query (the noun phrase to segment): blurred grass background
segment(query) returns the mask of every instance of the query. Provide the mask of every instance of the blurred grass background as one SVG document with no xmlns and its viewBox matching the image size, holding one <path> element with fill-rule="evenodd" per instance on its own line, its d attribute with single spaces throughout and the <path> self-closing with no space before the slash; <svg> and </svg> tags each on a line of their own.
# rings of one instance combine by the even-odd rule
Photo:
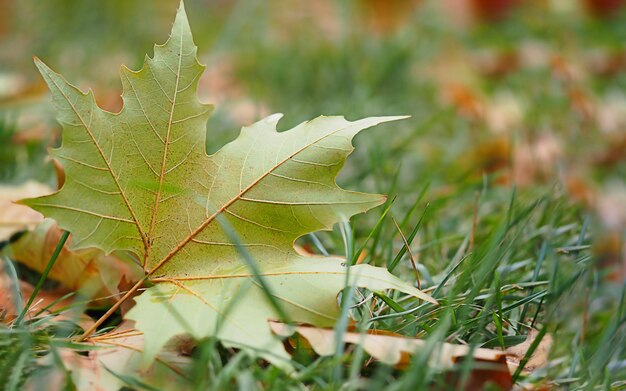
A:
<svg viewBox="0 0 626 391">
<path fill-rule="evenodd" d="M 208 65 L 200 84 L 200 99 L 216 104 L 216 112 L 207 125 L 207 149 L 210 153 L 237 136 L 239 128 L 274 112 L 286 113 L 280 125 L 283 130 L 318 115 L 345 115 L 349 120 L 374 115 L 412 115 L 411 119 L 366 132 L 355 140 L 358 147 L 339 180 L 347 188 L 398 195 L 392 212 L 408 221 L 429 201 L 429 217 L 418 235 L 420 260 L 433 275 L 447 268 L 474 224 L 476 244 L 494 240 L 498 219 L 510 209 L 512 191 L 520 204 L 542 203 L 531 225 L 502 257 L 500 267 L 525 272 L 521 281 L 535 281 L 534 266 L 543 241 L 565 235 L 552 245 L 551 266 L 545 272 L 553 283 L 579 272 L 589 273 L 568 302 L 552 301 L 551 321 L 562 326 L 563 341 L 555 356 L 569 355 L 556 370 L 562 378 L 586 354 L 596 354 L 585 344 L 600 338 L 619 305 L 621 285 L 626 277 L 626 1 L 617 0 L 394 0 L 310 1 L 298 0 L 186 0 L 186 6 L 201 62 Z M 0 182 L 19 183 L 32 178 L 54 185 L 54 173 L 45 150 L 59 144 L 60 132 L 44 85 L 31 60 L 35 54 L 82 89 L 93 88 L 100 106 L 117 112 L 121 104 L 118 70 L 121 63 L 138 70 L 155 42 L 164 43 L 179 1 L 138 1 L 0 0 Z M 383 264 L 399 245 L 392 226 L 381 235 L 391 243 L 369 252 L 369 262 Z M 374 225 L 377 215 L 359 216 L 354 227 L 357 241 Z M 622 375 L 626 369 L 623 348 L 606 356 Z M 343 252 L 341 243 L 327 244 L 332 251 Z M 612 331 L 624 340 L 622 322 Z M 428 184 L 427 196 L 415 201 Z M 524 321 L 526 309 L 514 316 Z"/>
<path fill-rule="evenodd" d="M 397 173 L 398 193 L 416 193 L 427 179 L 444 188 L 491 175 L 497 184 L 527 188 L 557 185 L 577 201 L 595 211 L 613 231 L 624 228 L 626 189 L 626 11 L 622 0 L 448 0 L 442 1 L 410 0 L 383 1 L 373 0 L 331 1 L 187 0 L 187 5 L 201 61 L 208 66 L 200 85 L 200 98 L 216 104 L 218 110 L 208 124 L 207 151 L 212 152 L 236 136 L 240 127 L 277 111 L 287 114 L 279 126 L 283 129 L 318 115 L 346 115 L 350 120 L 372 115 L 411 114 L 412 119 L 368 133 L 357 140 L 361 145 L 343 177 L 364 181 L 364 190 L 384 191 Z M 165 42 L 178 0 L 153 2 L 52 0 L 43 3 L 35 1 L 0 1 L 0 180 L 17 183 L 29 178 L 53 182 L 53 172 L 46 158 L 46 148 L 59 144 L 59 132 L 45 87 L 30 59 L 36 54 L 82 89 L 93 88 L 100 106 L 116 112 L 121 104 L 118 71 L 121 63 L 138 70 L 145 54 L 151 54 L 153 42 Z"/>
<path fill-rule="evenodd" d="M 285 112 L 282 129 L 321 114 L 357 118 L 369 115 L 410 114 L 411 121 L 364 136 L 369 155 L 391 150 L 403 155 L 370 169 L 390 175 L 402 159 L 406 184 L 427 175 L 452 181 L 461 175 L 501 172 L 501 182 L 529 185 L 558 179 L 586 189 L 625 175 L 621 150 L 626 148 L 626 94 L 626 27 L 622 0 L 547 0 L 530 2 L 518 0 L 368 1 L 208 1 L 190 0 L 186 2 L 202 62 L 209 66 L 200 86 L 201 98 L 217 104 L 217 113 L 209 124 L 208 151 L 212 151 L 236 136 L 238 128 L 273 112 Z M 42 3 L 34 1 L 0 2 L 0 97 L 2 136 L 3 180 L 16 181 L 34 175 L 47 176 L 40 146 L 57 145 L 59 136 L 43 83 L 30 59 L 36 54 L 83 89 L 94 88 L 100 106 L 116 112 L 121 105 L 118 69 L 122 63 L 134 69 L 140 68 L 145 54 L 151 54 L 153 41 L 165 41 L 178 0 L 154 2 L 52 0 Z M 10 170 L 14 163 L 27 163 L 33 171 Z M 574 194 L 585 199 L 589 194 Z"/>
</svg>

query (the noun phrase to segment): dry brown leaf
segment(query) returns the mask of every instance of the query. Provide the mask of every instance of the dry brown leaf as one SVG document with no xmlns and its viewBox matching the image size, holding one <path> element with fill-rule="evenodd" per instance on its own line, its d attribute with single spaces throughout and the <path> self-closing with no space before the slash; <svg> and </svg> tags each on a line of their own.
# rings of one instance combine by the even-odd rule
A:
<svg viewBox="0 0 626 391">
<path fill-rule="evenodd" d="M 591 163 L 605 169 L 614 169 L 619 164 L 626 161 L 626 131 L 623 134 L 609 135 L 606 140 L 606 147 L 591 157 Z M 626 129 L 626 121 L 623 128 Z"/>
<path fill-rule="evenodd" d="M 603 225 L 610 230 L 615 230 L 617 231 L 626 229 L 626 185 L 621 181 L 613 181 L 615 182 L 610 182 L 601 188 L 596 198 L 595 207 Z"/>
<path fill-rule="evenodd" d="M 71 235 L 47 277 L 60 283 L 62 287 L 71 292 L 80 291 L 81 295 L 91 298 L 110 298 L 119 293 L 118 286 L 124 278 L 128 281 L 137 281 L 141 274 L 140 267 L 134 267 L 131 262 L 124 261 L 114 254 L 106 255 L 100 250 L 93 248 L 74 251 L 69 249 L 71 245 Z M 51 219 L 46 219 L 42 224 L 10 245 L 5 251 L 15 260 L 36 271 L 42 272 L 50 259 L 60 239 L 62 232 Z"/>
<path fill-rule="evenodd" d="M 626 53 L 619 51 L 595 49 L 596 50 L 591 50 L 585 55 L 586 65 L 590 72 L 596 76 L 607 77 L 613 77 L 618 75 L 626 69 Z"/>
<path fill-rule="evenodd" d="M 519 0 L 471 0 L 473 11 L 480 20 L 484 22 L 495 22 L 504 19 L 509 16 L 515 7 L 521 3 Z"/>
<path fill-rule="evenodd" d="M 362 14 L 361 16 L 368 32 L 372 32 L 377 35 L 386 36 L 394 33 L 407 24 L 411 19 L 411 17 L 422 1 L 420 0 L 397 0 L 393 1 L 381 0 L 365 0 L 360 3 Z"/>
<path fill-rule="evenodd" d="M 484 119 L 490 131 L 496 134 L 510 134 L 521 127 L 524 117 L 524 108 L 521 102 L 513 94 L 507 93 L 501 93 L 493 97 L 485 106 Z"/>
<path fill-rule="evenodd" d="M 236 78 L 235 60 L 230 56 L 221 54 L 201 59 L 202 63 L 210 63 L 216 65 L 209 69 L 200 77 L 199 98 L 202 100 L 211 101 L 220 105 L 221 109 L 230 119 L 235 124 L 243 126 L 257 121 L 261 118 L 267 117 L 271 114 L 271 110 L 265 105 L 260 102 L 250 99 L 247 94 L 244 85 Z"/>
<path fill-rule="evenodd" d="M 596 195 L 595 189 L 588 178 L 578 173 L 569 173 L 564 180 L 566 188 L 568 192 L 574 201 L 583 203 L 584 205 L 589 206 L 593 205 Z"/>
<path fill-rule="evenodd" d="M 520 0 L 440 0 L 434 4 L 439 4 L 442 8 L 442 15 L 450 19 L 449 22 L 456 27 L 466 29 L 471 28 L 484 23 L 491 23 L 500 21 L 507 18 L 511 13 Z"/>
<path fill-rule="evenodd" d="M 25 102 L 42 99 L 46 94 L 45 84 L 38 81 L 33 83 L 22 75 L 15 73 L 0 73 L 0 106 L 12 106 L 21 104 Z M 2 8 L 0 5 L 0 13 Z"/>
<path fill-rule="evenodd" d="M 522 373 L 527 374 L 540 367 L 545 365 L 548 361 L 549 353 L 553 343 L 553 337 L 549 334 L 545 334 L 537 347 L 529 359 L 524 366 Z M 528 334 L 526 340 L 520 344 L 506 348 L 507 360 L 512 369 L 516 369 L 526 354 L 531 345 L 534 341 L 538 334 L 537 330 L 532 329 Z"/>
<path fill-rule="evenodd" d="M 465 166 L 474 168 L 476 176 L 481 176 L 485 173 L 493 173 L 507 168 L 510 164 L 511 146 L 508 137 L 500 136 L 491 139 L 476 146 L 476 148 L 467 152 L 462 158 Z"/>
<path fill-rule="evenodd" d="M 56 321 L 69 320 L 85 328 L 89 327 L 93 324 L 93 320 L 85 314 L 65 310 L 73 304 L 73 298 L 69 297 L 61 300 L 67 293 L 65 290 L 40 290 L 29 309 L 26 319 L 42 311 L 42 315 L 48 315 L 58 311 L 62 311 L 50 321 Z M 34 291 L 34 286 L 24 281 L 19 281 L 19 290 L 6 272 L 6 265 L 0 261 L 0 319 L 6 322 L 10 322 L 18 316 L 21 309 L 17 307 L 19 301 L 17 295 L 19 292 L 21 301 L 21 305 L 25 305 Z"/>
<path fill-rule="evenodd" d="M 519 53 L 515 50 L 498 51 L 492 50 L 483 50 L 475 52 L 471 59 L 477 72 L 482 75 L 489 77 L 502 77 L 518 70 L 520 66 L 520 58 Z"/>
<path fill-rule="evenodd" d="M 584 72 L 579 65 L 568 59 L 559 54 L 553 54 L 549 62 L 554 78 L 566 82 L 576 82 L 584 80 Z"/>
<path fill-rule="evenodd" d="M 18 312 L 17 308 L 18 302 L 21 297 L 17 296 L 18 289 L 6 271 L 6 263 L 0 259 L 0 320 L 5 321 L 10 321 L 16 317 Z"/>
<path fill-rule="evenodd" d="M 115 391 L 132 385 L 127 384 L 111 372 L 121 376 L 130 377 L 159 389 L 186 389 L 191 386 L 184 375 L 184 370 L 190 363 L 190 358 L 180 354 L 175 345 L 171 345 L 162 351 L 151 366 L 145 367 L 142 357 L 144 338 L 142 334 L 129 326 L 129 323 L 124 323 L 115 330 L 103 336 L 92 338 L 90 343 L 86 344 L 89 348 L 97 347 L 99 349 L 89 350 L 88 355 L 82 355 L 71 349 L 59 349 L 58 353 L 76 388 L 80 390 Z M 58 369 L 50 371 L 38 371 L 32 376 L 26 388 L 31 390 L 50 389 L 62 389 L 65 382 L 63 371 Z M 54 366 L 51 357 L 47 357 L 40 361 L 41 366 Z"/>
<path fill-rule="evenodd" d="M 50 138 L 50 134 L 48 126 L 42 123 L 39 123 L 34 125 L 26 127 L 13 135 L 12 141 L 14 145 L 19 145 L 33 143 L 41 143 L 45 141 Z"/>
<path fill-rule="evenodd" d="M 584 120 L 589 121 L 595 118 L 594 117 L 596 107 L 592 93 L 581 88 L 574 87 L 569 89 L 567 93 L 569 98 L 572 109 L 580 115 Z"/>
<path fill-rule="evenodd" d="M 38 212 L 24 205 L 19 205 L 12 202 L 27 197 L 36 197 L 52 193 L 53 191 L 49 186 L 39 183 L 33 181 L 29 181 L 19 186 L 12 186 L 4 185 L 0 186 L 0 241 L 9 239 L 14 233 L 33 228 L 43 221 L 43 216 Z"/>
<path fill-rule="evenodd" d="M 520 186 L 526 186 L 552 179 L 555 173 L 556 163 L 564 156 L 562 144 L 561 140 L 549 133 L 539 135 L 535 141 L 521 143 L 515 147 L 513 154 L 513 177 L 516 184 Z"/>
<path fill-rule="evenodd" d="M 268 8 L 279 11 L 270 13 L 270 19 L 268 24 L 271 37 L 279 42 L 289 42 L 296 36 L 293 32 L 302 30 L 308 28 L 312 28 L 320 39 L 324 39 L 333 40 L 341 36 L 342 27 L 341 14 L 339 13 L 334 1 L 328 0 L 305 1 L 293 0 L 271 0 L 266 2 Z"/>
<path fill-rule="evenodd" d="M 617 181 L 611 182 L 602 187 L 593 186 L 587 178 L 581 174 L 567 176 L 566 183 L 568 192 L 575 201 L 583 203 L 595 216 L 600 225 L 600 230 L 596 232 L 593 244 L 593 252 L 596 262 L 595 264 L 597 268 L 608 270 L 607 280 L 617 282 L 626 280 L 626 243 L 623 238 L 623 233 L 626 228 L 626 186 Z"/>
<path fill-rule="evenodd" d="M 444 370 L 450 369 L 458 362 L 462 360 L 471 353 L 474 361 L 485 365 L 478 366 L 472 374 L 471 385 L 484 384 L 491 380 L 505 389 L 509 389 L 512 385 L 512 379 L 506 363 L 506 356 L 504 352 L 489 349 L 479 348 L 471 350 L 470 346 L 441 343 L 438 347 L 438 351 L 430 357 L 429 365 Z M 420 339 L 409 338 L 389 332 L 374 332 L 366 334 L 355 332 L 344 332 L 343 337 L 343 342 L 362 346 L 367 353 L 374 358 L 384 363 L 398 367 L 406 367 L 410 362 L 410 354 L 426 347 L 428 342 Z M 326 356 L 334 354 L 336 350 L 335 330 L 303 325 L 293 326 L 278 322 L 270 321 L 270 326 L 274 333 L 280 336 L 289 337 L 296 333 L 305 339 L 319 356 Z"/>
<path fill-rule="evenodd" d="M 625 3 L 621 0 L 585 0 L 584 3 L 587 11 L 593 16 L 602 19 L 610 19 L 615 17 L 620 14 L 620 9 L 622 9 Z"/>
<path fill-rule="evenodd" d="M 545 68 L 549 66 L 552 55 L 550 47 L 542 41 L 534 40 L 525 40 L 520 44 L 519 51 L 521 66 L 528 69 Z"/>
<path fill-rule="evenodd" d="M 479 95 L 476 91 L 462 84 L 452 83 L 443 86 L 442 91 L 442 98 L 445 104 L 449 104 L 457 110 L 459 114 L 471 120 L 475 120 L 483 118 L 484 114 L 484 98 Z"/>
<path fill-rule="evenodd" d="M 607 280 L 617 282 L 626 281 L 626 241 L 622 239 L 622 235 L 621 231 L 614 230 L 597 234 L 593 244 L 593 253 L 596 259 L 596 268 L 608 270 L 609 273 L 606 277 Z"/>
</svg>

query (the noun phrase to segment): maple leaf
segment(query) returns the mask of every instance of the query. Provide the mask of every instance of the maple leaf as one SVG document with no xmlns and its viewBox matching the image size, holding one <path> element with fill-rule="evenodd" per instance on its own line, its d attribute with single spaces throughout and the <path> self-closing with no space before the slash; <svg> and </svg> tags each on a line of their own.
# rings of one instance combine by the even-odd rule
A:
<svg viewBox="0 0 626 391">
<path fill-rule="evenodd" d="M 185 375 L 191 366 L 191 358 L 183 355 L 172 345 L 167 346 L 150 366 L 146 367 L 142 365 L 142 357 L 143 335 L 129 327 L 125 322 L 110 333 L 94 339 L 97 344 L 94 348 L 88 344 L 89 349 L 81 354 L 74 349 L 66 348 L 58 348 L 54 357 L 48 355 L 38 359 L 39 371 L 35 371 L 29 378 L 25 389 L 33 390 L 42 389 L 59 390 L 69 388 L 64 386 L 70 378 L 76 390 L 116 391 L 129 388 L 154 390 L 159 389 L 173 390 L 190 389 L 192 385 Z M 55 358 L 62 360 L 65 371 L 65 376 L 59 376 L 59 372 L 43 368 L 56 368 Z"/>
<path fill-rule="evenodd" d="M 137 72 L 121 67 L 124 107 L 117 115 L 99 109 L 91 92 L 83 93 L 37 59 L 37 65 L 51 90 L 63 128 L 63 144 L 53 154 L 65 167 L 66 181 L 60 192 L 23 202 L 55 220 L 74 235 L 74 247 L 99 247 L 107 252 L 126 249 L 138 255 L 148 280 L 155 284 L 136 298 L 137 304 L 127 315 L 145 335 L 145 355 L 152 358 L 173 335 L 190 334 L 196 338 L 216 336 L 226 345 L 249 349 L 277 364 L 288 357 L 279 339 L 273 336 L 266 320 L 279 317 L 279 307 L 294 321 L 329 327 L 339 315 L 336 296 L 346 284 L 375 290 L 396 289 L 428 301 L 435 300 L 380 268 L 364 265 L 347 268 L 340 258 L 304 257 L 293 248 L 294 240 L 307 233 L 330 228 L 336 223 L 385 202 L 384 196 L 345 191 L 334 180 L 353 148 L 350 140 L 360 131 L 377 124 L 405 117 L 376 117 L 350 122 L 341 117 L 320 117 L 284 132 L 275 131 L 280 115 L 276 114 L 242 129 L 238 138 L 209 157 L 205 151 L 205 124 L 213 107 L 199 103 L 196 94 L 198 80 L 205 67 L 199 64 L 184 8 L 181 2 L 168 42 L 155 46 L 153 58 L 146 57 L 144 68 Z M 256 262 L 258 270 L 250 270 L 250 258 Z M 137 285 L 122 298 L 127 298 L 141 285 Z"/>
</svg>

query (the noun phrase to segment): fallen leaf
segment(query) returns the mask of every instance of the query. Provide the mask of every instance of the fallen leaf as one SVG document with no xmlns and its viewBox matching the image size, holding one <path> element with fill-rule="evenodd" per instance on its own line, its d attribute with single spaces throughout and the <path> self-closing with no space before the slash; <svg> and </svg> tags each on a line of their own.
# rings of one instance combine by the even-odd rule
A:
<svg viewBox="0 0 626 391">
<path fill-rule="evenodd" d="M 593 96 L 590 92 L 580 88 L 570 88 L 567 92 L 568 96 L 571 106 L 584 120 L 589 121 L 594 119 L 595 111 L 596 107 Z"/>
<path fill-rule="evenodd" d="M 504 51 L 484 50 L 476 52 L 472 57 L 473 62 L 477 72 L 488 77 L 503 77 L 513 72 L 517 71 L 520 65 L 520 58 L 517 50 L 509 50 Z"/>
<path fill-rule="evenodd" d="M 474 12 L 479 19 L 484 22 L 495 22 L 503 20 L 511 14 L 515 7 L 519 5 L 522 2 L 518 0 L 470 0 Z"/>
<path fill-rule="evenodd" d="M 484 98 L 480 96 L 477 92 L 468 87 L 461 84 L 449 84 L 442 89 L 442 97 L 445 103 L 447 103 L 454 107 L 460 114 L 470 119 L 475 120 L 480 119 L 484 117 L 484 107 L 485 105 Z"/>
<path fill-rule="evenodd" d="M 624 137 L 624 131 L 626 128 L 626 95 L 619 93 L 611 93 L 599 101 L 595 106 L 595 119 L 601 131 L 608 134 L 614 134 L 614 138 L 619 139 L 620 137 Z M 621 155 L 625 154 L 623 148 Z"/>
<path fill-rule="evenodd" d="M 598 215 L 604 227 L 609 229 L 618 231 L 622 230 L 626 230 L 626 185 L 622 180 L 618 180 L 607 183 L 599 190 L 595 200 L 595 207 Z"/>
<path fill-rule="evenodd" d="M 65 348 L 57 349 L 58 354 L 66 370 L 45 370 L 45 368 L 56 368 L 56 364 L 49 355 L 39 360 L 39 370 L 31 375 L 25 389 L 35 390 L 48 389 L 62 389 L 66 381 L 63 373 L 68 373 L 77 390 L 117 391 L 123 388 L 137 388 L 131 381 L 138 381 L 155 389 L 188 389 L 192 386 L 185 376 L 185 370 L 190 367 L 191 362 L 190 358 L 180 355 L 174 346 L 164 349 L 151 366 L 146 367 L 142 360 L 142 352 L 144 341 L 143 334 L 123 324 L 107 336 L 97 338 L 91 343 L 84 345 L 89 349 L 86 355 L 79 354 L 77 350 Z"/>
<path fill-rule="evenodd" d="M 607 280 L 619 283 L 620 282 L 626 281 L 626 240 L 622 240 L 622 231 L 618 230 L 606 230 L 595 235 L 593 246 L 593 251 L 596 261 L 595 266 L 600 269 L 604 269 L 605 273 L 608 271 Z"/>
<path fill-rule="evenodd" d="M 123 280 L 137 281 L 142 275 L 140 267 L 134 267 L 130 261 L 124 261 L 114 254 L 106 255 L 100 250 L 95 248 L 76 250 L 70 250 L 72 240 L 70 236 L 48 276 L 49 279 L 56 281 L 68 292 L 80 292 L 81 296 L 88 298 L 107 298 L 106 301 L 111 301 L 119 294 L 118 285 Z M 63 231 L 58 228 L 53 220 L 47 219 L 34 230 L 27 233 L 3 250 L 4 253 L 9 254 L 11 258 L 38 272 L 43 272 L 60 240 Z"/>
<path fill-rule="evenodd" d="M 591 73 L 597 76 L 606 77 L 613 77 L 622 73 L 626 68 L 626 53 L 620 50 L 606 50 L 596 49 L 594 50 L 590 50 L 585 56 L 587 66 Z"/>
<path fill-rule="evenodd" d="M 268 8 L 279 12 L 269 12 L 268 31 L 271 37 L 281 43 L 292 41 L 296 35 L 293 34 L 294 31 L 302 31 L 304 26 L 312 29 L 320 36 L 330 40 L 335 40 L 341 36 L 342 26 L 341 15 L 335 3 L 331 0 L 325 0 L 309 1 L 303 2 L 299 0 L 270 0 L 266 2 Z"/>
<path fill-rule="evenodd" d="M 516 184 L 520 186 L 526 186 L 542 182 L 553 179 L 556 171 L 556 163 L 564 156 L 562 144 L 561 140 L 554 135 L 549 133 L 545 133 L 538 136 L 535 140 L 520 143 L 514 148 L 513 155 L 513 177 Z"/>
<path fill-rule="evenodd" d="M 90 327 L 93 323 L 93 320 L 85 314 L 74 311 L 68 310 L 73 304 L 74 298 L 70 297 L 63 298 L 67 295 L 67 291 L 58 289 L 50 290 L 45 290 L 41 289 L 38 293 L 28 311 L 26 315 L 26 319 L 30 318 L 39 313 L 44 316 L 52 314 L 56 315 L 50 319 L 50 322 L 56 322 L 66 320 L 72 321 L 84 328 Z M 8 323 L 17 318 L 22 310 L 22 306 L 26 304 L 34 291 L 33 285 L 21 280 L 16 282 L 20 285 L 15 287 L 15 281 L 12 280 L 6 272 L 6 266 L 4 262 L 0 262 L 0 320 Z"/>
<path fill-rule="evenodd" d="M 585 0 L 584 2 L 586 9 L 591 15 L 600 19 L 609 19 L 617 17 L 620 13 L 620 10 L 623 8 L 624 4 L 623 0 Z"/>
<path fill-rule="evenodd" d="M 575 201 L 580 202 L 587 206 L 591 206 L 594 204 L 596 197 L 596 190 L 590 182 L 588 178 L 578 173 L 570 173 L 564 180 L 567 190 L 570 195 Z"/>
<path fill-rule="evenodd" d="M 493 173 L 508 168 L 511 163 L 511 145 L 508 137 L 502 136 L 491 138 L 484 142 L 477 145 L 475 149 L 468 151 L 461 159 L 463 166 L 473 168 L 476 176 L 481 176 L 485 173 Z"/>
<path fill-rule="evenodd" d="M 30 181 L 18 186 L 0 185 L 0 241 L 8 240 L 13 234 L 21 231 L 32 229 L 44 220 L 42 214 L 24 205 L 20 205 L 13 202 L 26 197 L 35 197 L 53 193 L 52 189 L 46 185 L 32 181 Z"/>
<path fill-rule="evenodd" d="M 550 57 L 549 65 L 553 73 L 553 78 L 569 83 L 570 86 L 575 82 L 584 81 L 586 75 L 583 69 L 576 63 L 570 59 L 555 53 Z"/>
<path fill-rule="evenodd" d="M 484 112 L 485 121 L 490 131 L 497 134 L 514 134 L 515 130 L 521 128 L 524 117 L 524 109 L 520 101 L 511 94 L 506 94 L 502 93 L 495 96 L 485 105 Z"/>
<path fill-rule="evenodd" d="M 146 336 L 145 355 L 152 358 L 172 337 L 186 333 L 197 339 L 216 335 L 224 345 L 245 349 L 283 367 L 288 356 L 279 340 L 272 334 L 266 320 L 286 316 L 296 321 L 326 326 L 333 324 L 340 314 L 336 296 L 347 285 L 377 290 L 395 289 L 436 304 L 434 299 L 383 269 L 364 264 L 348 268 L 340 257 L 303 257 L 294 250 L 293 243 L 299 236 L 322 229 L 332 229 L 333 224 L 384 203 L 385 196 L 345 191 L 334 180 L 352 149 L 351 139 L 364 128 L 406 117 L 374 117 L 351 122 L 341 117 L 321 117 L 301 124 L 288 131 L 277 132 L 276 125 L 282 115 L 273 115 L 241 130 L 239 137 L 209 157 L 205 153 L 206 123 L 213 106 L 200 103 L 195 92 L 204 67 L 199 62 L 182 2 L 167 43 L 155 46 L 154 58 L 146 57 L 144 68 L 136 72 L 121 68 L 124 107 L 117 115 L 99 109 L 91 92 L 83 93 L 37 59 L 36 63 L 49 86 L 63 126 L 63 144 L 53 154 L 64 166 L 66 178 L 63 188 L 53 195 L 22 201 L 54 219 L 74 235 L 73 250 L 95 246 L 105 251 L 126 250 L 135 254 L 144 268 L 146 279 L 154 285 L 135 298 L 137 304 L 126 314 Z M 128 298 L 141 285 L 135 285 L 124 298 Z"/>
<path fill-rule="evenodd" d="M 519 51 L 520 61 L 523 68 L 533 69 L 542 68 L 546 68 L 550 65 L 550 60 L 552 56 L 550 47 L 542 41 L 536 40 L 525 40 L 520 44 Z"/>
<path fill-rule="evenodd" d="M 549 354 L 554 340 L 550 334 L 545 334 L 527 362 L 524 366 L 522 373 L 527 375 L 536 369 L 545 365 L 548 361 Z M 520 344 L 512 346 L 506 349 L 507 361 L 513 369 L 516 369 L 519 365 L 521 361 L 525 356 L 538 334 L 538 330 L 531 329 L 528 334 L 526 340 Z"/>
<path fill-rule="evenodd" d="M 19 309 L 18 306 L 21 305 L 21 301 L 22 296 L 18 294 L 20 286 L 16 286 L 19 282 L 14 281 L 6 271 L 7 266 L 4 260 L 0 258 L 0 320 L 7 322 L 15 318 L 18 314 Z"/>
<path fill-rule="evenodd" d="M 30 101 L 35 101 L 45 96 L 45 86 L 42 82 L 31 83 L 22 75 L 14 73 L 4 73 L 0 72 L 0 107 L 5 106 L 15 106 Z"/>
<path fill-rule="evenodd" d="M 421 4 L 422 0 L 396 0 L 392 2 L 384 0 L 366 0 L 361 2 L 360 6 L 362 15 L 360 15 L 363 20 L 363 24 L 367 26 L 367 30 L 382 36 L 386 36 L 396 32 L 410 21 L 411 17 Z"/>
<path fill-rule="evenodd" d="M 469 346 L 446 343 L 438 343 L 430 356 L 429 365 L 440 370 L 450 370 L 470 354 L 477 365 L 472 374 L 466 389 L 482 389 L 474 387 L 489 382 L 493 382 L 508 390 L 512 387 L 512 378 L 506 363 L 506 356 L 504 352 L 489 349 L 479 348 L 473 349 Z M 359 345 L 371 356 L 381 362 L 401 368 L 406 368 L 411 362 L 410 356 L 420 350 L 427 349 L 430 342 L 420 339 L 408 338 L 394 333 L 374 331 L 370 333 L 360 333 L 348 331 L 342 334 L 342 342 L 350 344 Z M 279 322 L 271 321 L 270 326 L 273 332 L 282 337 L 290 337 L 297 333 L 307 341 L 315 352 L 321 356 L 329 356 L 335 354 L 337 348 L 335 331 L 331 329 L 320 328 L 304 325 L 294 326 Z"/>
</svg>

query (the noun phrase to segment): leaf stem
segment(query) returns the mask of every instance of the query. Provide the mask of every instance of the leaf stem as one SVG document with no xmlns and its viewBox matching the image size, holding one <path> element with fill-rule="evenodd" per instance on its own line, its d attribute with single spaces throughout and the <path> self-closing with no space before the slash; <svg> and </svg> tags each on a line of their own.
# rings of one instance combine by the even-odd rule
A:
<svg viewBox="0 0 626 391">
<path fill-rule="evenodd" d="M 82 341 L 86 340 L 89 336 L 95 332 L 98 327 L 124 303 L 127 299 L 139 289 L 148 278 L 149 274 L 143 277 L 129 290 L 104 314 L 90 327 L 79 337 L 78 341 Z"/>
<path fill-rule="evenodd" d="M 21 325 L 25 316 L 37 295 L 41 289 L 50 271 L 56 262 L 57 259 L 69 236 L 69 231 L 64 231 L 46 267 L 41 275 L 39 280 L 36 285 L 26 305 L 25 305 L 15 323 L 17 325 Z"/>
</svg>

